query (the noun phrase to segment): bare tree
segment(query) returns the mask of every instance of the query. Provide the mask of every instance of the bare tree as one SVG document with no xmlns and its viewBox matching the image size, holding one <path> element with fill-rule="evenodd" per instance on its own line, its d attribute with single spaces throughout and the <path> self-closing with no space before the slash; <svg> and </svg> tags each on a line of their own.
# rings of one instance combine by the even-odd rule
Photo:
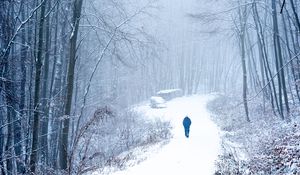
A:
<svg viewBox="0 0 300 175">
<path fill-rule="evenodd" d="M 33 173 L 37 172 L 36 171 L 36 165 L 38 158 L 39 141 L 38 137 L 40 128 L 40 117 L 39 119 L 40 113 L 40 88 L 41 82 L 42 62 L 43 57 L 44 41 L 44 35 L 45 25 L 44 27 L 45 17 L 46 5 L 45 1 L 42 1 L 41 8 L 40 18 L 38 27 L 39 31 L 38 37 L 37 56 L 35 64 L 36 73 L 35 74 L 35 80 L 34 101 L 34 117 L 33 121 L 32 138 L 32 142 L 30 160 L 30 171 Z"/>
<path fill-rule="evenodd" d="M 60 167 L 63 171 L 68 169 L 68 150 L 69 144 L 68 140 L 69 136 L 69 130 L 71 109 L 73 93 L 74 76 L 75 68 L 76 57 L 77 45 L 77 39 L 79 27 L 79 23 L 80 23 L 83 0 L 75 0 L 73 6 L 72 28 L 72 30 L 70 38 L 70 49 L 69 54 L 70 56 L 68 66 L 67 87 L 67 95 L 65 101 L 65 107 L 64 114 L 67 118 L 63 121 L 62 128 L 62 133 L 61 137 L 62 139 L 60 142 Z"/>
</svg>

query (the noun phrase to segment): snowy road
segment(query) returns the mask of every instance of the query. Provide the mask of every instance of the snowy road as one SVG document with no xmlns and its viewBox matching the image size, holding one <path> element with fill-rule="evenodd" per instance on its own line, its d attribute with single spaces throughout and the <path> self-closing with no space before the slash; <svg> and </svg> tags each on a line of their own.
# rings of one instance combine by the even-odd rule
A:
<svg viewBox="0 0 300 175">
<path fill-rule="evenodd" d="M 213 97 L 209 96 L 204 96 L 196 95 L 198 96 L 184 97 L 175 99 L 167 103 L 167 108 L 163 109 L 152 109 L 147 106 L 140 107 L 139 110 L 145 112 L 148 117 L 153 117 L 162 116 L 168 119 L 170 119 L 174 127 L 173 132 L 174 136 L 169 143 L 160 150 L 153 154 L 145 161 L 133 167 L 131 167 L 123 171 L 116 172 L 112 175 L 154 175 L 172 175 L 176 174 L 183 175 L 212 175 L 214 172 L 214 161 L 216 160 L 220 147 L 218 129 L 214 123 L 210 119 L 210 117 L 206 107 L 207 102 Z M 190 134 L 190 138 L 185 138 L 182 123 L 183 118 L 187 115 L 191 118 L 192 122 Z"/>
</svg>

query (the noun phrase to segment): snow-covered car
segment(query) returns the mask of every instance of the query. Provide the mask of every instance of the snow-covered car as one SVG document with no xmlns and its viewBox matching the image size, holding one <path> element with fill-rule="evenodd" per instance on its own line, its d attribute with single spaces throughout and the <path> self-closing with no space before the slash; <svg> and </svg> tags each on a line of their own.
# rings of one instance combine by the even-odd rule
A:
<svg viewBox="0 0 300 175">
<path fill-rule="evenodd" d="M 166 102 L 162 97 L 156 96 L 152 96 L 150 99 L 150 104 L 151 108 L 166 108 Z"/>
<path fill-rule="evenodd" d="M 181 89 L 165 89 L 167 90 L 162 90 L 158 92 L 157 91 L 157 96 L 161 97 L 165 100 L 167 100 L 167 101 L 177 97 L 179 97 L 183 96 L 183 93 Z"/>
</svg>

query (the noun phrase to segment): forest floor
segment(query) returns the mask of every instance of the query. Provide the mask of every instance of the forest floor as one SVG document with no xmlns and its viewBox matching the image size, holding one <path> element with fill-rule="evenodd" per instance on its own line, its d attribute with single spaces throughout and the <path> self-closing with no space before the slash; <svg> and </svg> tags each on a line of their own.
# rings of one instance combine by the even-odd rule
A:
<svg viewBox="0 0 300 175">
<path fill-rule="evenodd" d="M 126 167 L 122 170 L 112 172 L 112 170 L 107 171 L 95 172 L 94 175 L 100 174 L 123 175 L 139 175 L 156 174 L 160 175 L 169 174 L 187 174 L 191 175 L 195 174 L 210 175 L 215 173 L 215 161 L 218 157 L 220 150 L 220 144 L 219 129 L 210 119 L 210 115 L 206 107 L 207 103 L 214 98 L 213 95 L 195 95 L 193 96 L 177 98 L 167 102 L 167 108 L 153 109 L 148 106 L 150 105 L 141 105 L 135 108 L 139 112 L 143 113 L 151 120 L 161 119 L 170 121 L 173 127 L 172 132 L 173 136 L 167 144 L 159 146 L 155 145 L 145 151 L 137 150 L 136 152 L 140 153 L 144 160 L 138 164 Z M 192 122 L 190 130 L 190 137 L 186 138 L 184 135 L 184 130 L 182 125 L 182 121 L 185 116 L 189 116 L 191 118 Z"/>
<path fill-rule="evenodd" d="M 264 106 L 262 103 L 262 99 L 257 98 L 248 103 L 251 122 L 247 122 L 245 118 L 245 113 L 242 105 L 238 105 L 240 101 L 237 95 L 220 95 L 216 98 L 208 103 L 208 108 L 212 113 L 212 120 L 217 124 L 221 131 L 221 140 L 222 146 L 221 153 L 217 162 L 217 170 L 218 174 L 223 175 L 231 174 L 236 175 L 264 175 L 268 174 L 277 175 L 300 175 L 300 127 L 300 113 L 298 105 L 291 105 L 291 114 L 288 120 L 283 120 L 278 116 L 276 116 L 268 103 Z"/>
</svg>

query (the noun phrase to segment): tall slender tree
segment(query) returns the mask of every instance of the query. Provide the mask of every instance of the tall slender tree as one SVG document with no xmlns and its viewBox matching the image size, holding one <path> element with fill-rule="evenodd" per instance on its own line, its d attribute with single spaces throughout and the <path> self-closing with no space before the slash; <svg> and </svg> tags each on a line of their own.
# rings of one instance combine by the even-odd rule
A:
<svg viewBox="0 0 300 175">
<path fill-rule="evenodd" d="M 63 171 L 68 169 L 68 164 L 69 160 L 68 157 L 68 153 L 69 141 L 68 143 L 69 135 L 69 130 L 71 109 L 73 93 L 74 78 L 75 68 L 76 57 L 77 45 L 77 39 L 79 28 L 79 23 L 80 23 L 83 0 L 75 0 L 73 6 L 72 28 L 72 30 L 69 43 L 70 43 L 69 58 L 68 68 L 67 79 L 67 93 L 65 101 L 65 105 L 64 114 L 66 117 L 63 122 L 62 127 L 62 132 L 60 144 L 60 167 Z"/>
<path fill-rule="evenodd" d="M 45 19 L 46 1 L 42 0 L 41 2 L 40 17 L 38 27 L 38 37 L 37 56 L 35 62 L 35 78 L 34 99 L 34 112 L 33 121 L 32 138 L 32 142 L 30 160 L 30 171 L 33 173 L 37 172 L 36 171 L 36 166 L 38 159 L 38 152 L 39 140 L 38 135 L 39 137 L 40 119 L 40 91 L 41 79 L 42 65 L 44 42 L 44 33 L 45 29 L 44 22 L 45 24 Z"/>
</svg>

